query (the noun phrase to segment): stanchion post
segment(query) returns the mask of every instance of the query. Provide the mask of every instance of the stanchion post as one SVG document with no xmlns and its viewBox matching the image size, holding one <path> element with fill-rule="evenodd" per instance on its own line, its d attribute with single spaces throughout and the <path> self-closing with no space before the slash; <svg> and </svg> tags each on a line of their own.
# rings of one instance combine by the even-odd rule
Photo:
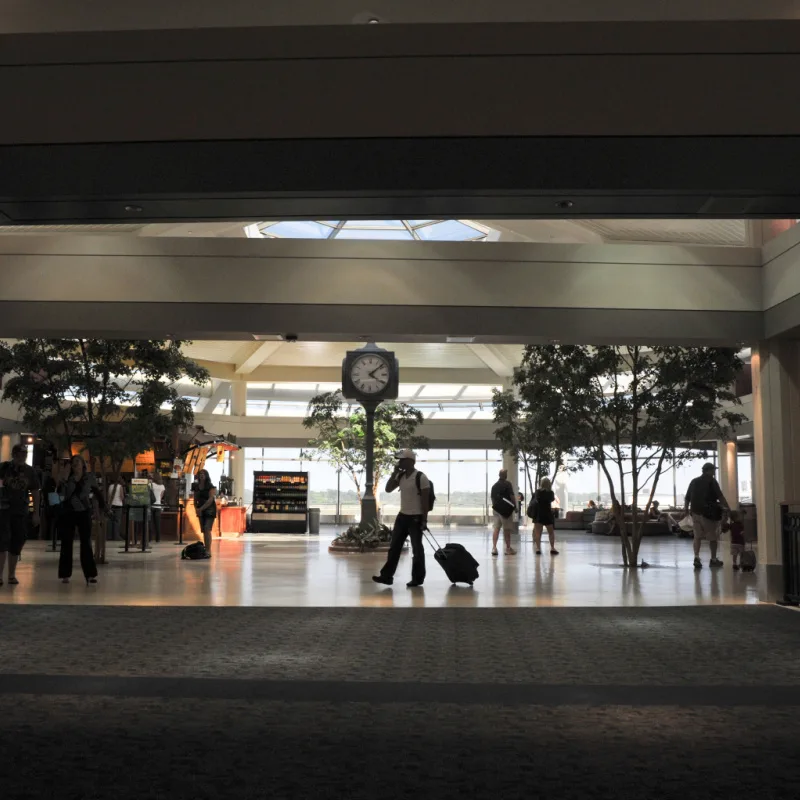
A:
<svg viewBox="0 0 800 800">
<path fill-rule="evenodd" d="M 143 517 L 142 540 L 142 547 L 141 549 L 143 553 L 147 553 L 147 547 L 149 532 L 149 514 L 150 506 L 145 506 L 142 510 Z"/>
</svg>

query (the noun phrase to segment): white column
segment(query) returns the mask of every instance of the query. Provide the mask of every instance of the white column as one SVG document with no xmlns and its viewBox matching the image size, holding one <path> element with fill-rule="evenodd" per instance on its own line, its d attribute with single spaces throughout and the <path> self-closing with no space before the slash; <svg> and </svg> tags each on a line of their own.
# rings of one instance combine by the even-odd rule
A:
<svg viewBox="0 0 800 800">
<path fill-rule="evenodd" d="M 719 470 L 718 479 L 723 493 L 731 508 L 738 509 L 739 505 L 738 484 L 738 448 L 735 441 L 718 441 L 718 458 Z"/>
<path fill-rule="evenodd" d="M 10 434 L 2 434 L 0 441 L 0 461 L 5 462 L 11 460 L 12 438 Z"/>
<path fill-rule="evenodd" d="M 236 496 L 244 497 L 245 491 L 245 466 L 244 449 L 230 453 L 230 475 L 234 481 L 234 492 Z M 231 416 L 246 416 L 247 394 L 247 381 L 233 381 L 231 385 Z"/>
<path fill-rule="evenodd" d="M 762 600 L 775 600 L 783 596 L 782 551 L 779 505 L 784 502 L 800 504 L 800 345 L 791 341 L 770 340 L 753 349 L 752 363 L 753 379 L 753 406 L 755 449 L 754 465 L 758 524 L 759 593 Z"/>
<path fill-rule="evenodd" d="M 508 474 L 508 478 L 511 482 L 514 488 L 515 495 L 519 491 L 518 482 L 518 462 L 512 453 L 504 452 L 503 455 L 503 469 L 507 470 Z"/>
</svg>

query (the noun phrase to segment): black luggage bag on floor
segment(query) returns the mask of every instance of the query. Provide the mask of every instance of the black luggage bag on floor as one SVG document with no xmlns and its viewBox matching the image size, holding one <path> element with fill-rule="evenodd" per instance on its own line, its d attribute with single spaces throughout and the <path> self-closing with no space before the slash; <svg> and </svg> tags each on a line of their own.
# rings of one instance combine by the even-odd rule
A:
<svg viewBox="0 0 800 800">
<path fill-rule="evenodd" d="M 472 586 L 479 576 L 478 570 L 479 564 L 468 551 L 462 545 L 455 543 L 447 543 L 442 549 L 438 544 L 430 531 L 426 529 L 423 534 L 434 550 L 434 558 L 440 565 L 452 584 L 461 583 L 466 583 Z"/>
</svg>

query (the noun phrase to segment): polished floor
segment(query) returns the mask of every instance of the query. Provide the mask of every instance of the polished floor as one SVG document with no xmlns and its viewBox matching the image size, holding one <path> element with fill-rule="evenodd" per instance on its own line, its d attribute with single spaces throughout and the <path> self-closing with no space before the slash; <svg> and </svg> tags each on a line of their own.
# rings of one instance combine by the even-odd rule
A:
<svg viewBox="0 0 800 800">
<path fill-rule="evenodd" d="M 0 587 L 0 604 L 47 604 L 177 606 L 389 607 L 609 607 L 718 605 L 758 603 L 757 575 L 732 571 L 726 543 L 722 543 L 723 569 L 695 571 L 692 567 L 692 542 L 671 537 L 653 537 L 643 541 L 641 554 L 651 568 L 630 572 L 620 568 L 619 541 L 577 532 L 558 532 L 559 556 L 534 556 L 529 529 L 514 542 L 518 555 L 490 557 L 490 534 L 482 530 L 433 531 L 441 543 L 451 539 L 467 546 L 480 563 L 480 577 L 473 587 L 452 587 L 428 550 L 428 576 L 423 588 L 409 591 L 404 585 L 410 576 L 410 552 L 403 555 L 393 588 L 378 586 L 370 580 L 383 563 L 384 554 L 330 554 L 327 549 L 335 531 L 323 529 L 321 536 L 250 535 L 214 541 L 214 557 L 209 561 L 181 561 L 179 548 L 172 541 L 154 545 L 151 553 L 120 553 L 117 542 L 108 542 L 106 565 L 101 567 L 98 586 L 85 587 L 76 558 L 74 582 L 65 586 L 57 580 L 57 556 L 45 542 L 29 541 L 17 573 L 21 585 Z"/>
</svg>

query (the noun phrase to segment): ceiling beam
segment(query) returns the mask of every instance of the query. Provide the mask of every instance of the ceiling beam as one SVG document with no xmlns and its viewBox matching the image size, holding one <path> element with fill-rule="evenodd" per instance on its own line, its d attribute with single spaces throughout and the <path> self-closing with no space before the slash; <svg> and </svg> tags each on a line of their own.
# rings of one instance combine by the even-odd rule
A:
<svg viewBox="0 0 800 800">
<path fill-rule="evenodd" d="M 422 368 L 401 366 L 400 381 L 405 384 L 459 384 L 496 385 L 500 383 L 496 374 L 488 368 Z M 264 383 L 279 382 L 331 383 L 339 383 L 341 379 L 341 366 L 309 366 L 271 365 L 267 364 L 256 368 L 247 376 L 247 381 Z M 240 379 L 234 364 L 194 359 L 199 364 L 208 370 L 212 378 L 229 381 Z"/>
<path fill-rule="evenodd" d="M 213 391 L 208 399 L 201 398 L 196 409 L 196 413 L 212 414 L 221 401 L 230 395 L 230 383 L 227 381 L 218 381 Z"/>
<path fill-rule="evenodd" d="M 255 345 L 250 354 L 240 363 L 236 365 L 235 372 L 240 375 L 250 375 L 255 369 L 259 367 L 275 353 L 284 343 L 276 341 L 267 341 Z"/>
<path fill-rule="evenodd" d="M 503 356 L 494 346 L 485 344 L 469 344 L 468 347 L 481 361 L 499 377 L 512 377 L 514 373 L 514 365 Z"/>
</svg>

